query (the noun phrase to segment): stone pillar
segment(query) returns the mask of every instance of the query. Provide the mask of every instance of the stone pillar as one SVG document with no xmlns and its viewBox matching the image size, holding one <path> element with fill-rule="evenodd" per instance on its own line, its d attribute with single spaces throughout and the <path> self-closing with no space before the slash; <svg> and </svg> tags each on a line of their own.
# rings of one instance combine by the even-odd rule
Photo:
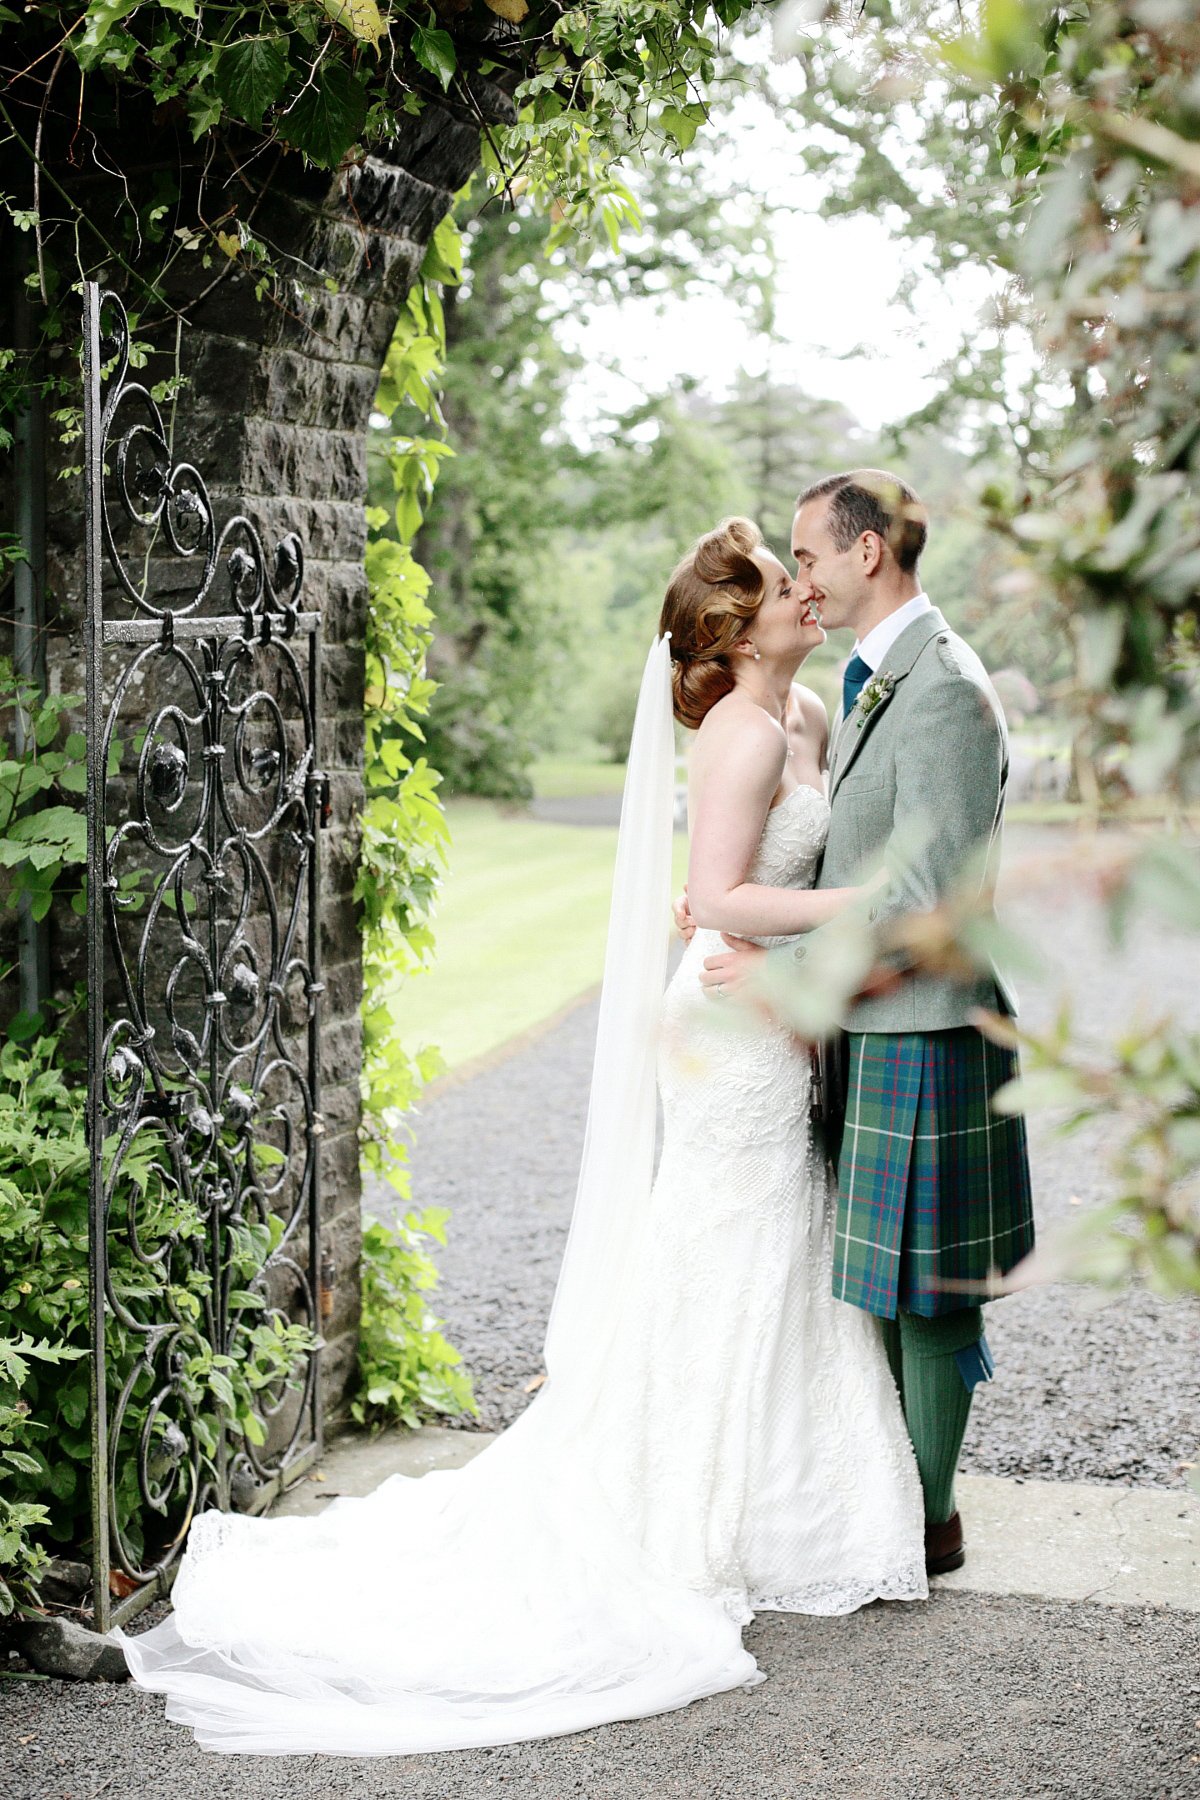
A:
<svg viewBox="0 0 1200 1800">
<path fill-rule="evenodd" d="M 323 612 L 325 645 L 320 715 L 321 762 L 332 775 L 333 822 L 323 836 L 322 951 L 325 988 L 323 1041 L 324 1239 L 337 1268 L 333 1314 L 325 1326 L 326 1413 L 337 1415 L 353 1372 L 359 1311 L 360 1189 L 358 1165 L 361 963 L 359 924 L 351 897 L 359 844 L 363 754 L 366 432 L 381 363 L 431 233 L 478 162 L 479 128 L 431 103 L 386 148 L 336 178 L 303 168 L 297 156 L 279 157 L 239 209 L 285 271 L 295 270 L 274 300 L 254 297 L 254 276 L 238 268 L 200 271 L 198 257 L 180 263 L 193 272 L 170 286 L 170 300 L 188 315 L 178 347 L 186 384 L 175 407 L 175 451 L 201 470 L 222 521 L 237 509 L 252 518 L 268 547 L 293 530 L 304 543 L 307 571 L 302 606 Z M 83 504 L 78 478 L 56 479 L 59 469 L 80 461 L 77 443 L 51 446 L 48 484 L 46 597 L 48 681 L 53 691 L 82 692 Z M 52 981 L 67 991 L 86 974 L 82 920 L 61 907 L 51 929 Z M 155 334 L 162 351 L 147 374 L 154 382 L 174 367 L 174 323 Z M 509 102 L 495 91 L 495 116 L 502 117 Z"/>
</svg>

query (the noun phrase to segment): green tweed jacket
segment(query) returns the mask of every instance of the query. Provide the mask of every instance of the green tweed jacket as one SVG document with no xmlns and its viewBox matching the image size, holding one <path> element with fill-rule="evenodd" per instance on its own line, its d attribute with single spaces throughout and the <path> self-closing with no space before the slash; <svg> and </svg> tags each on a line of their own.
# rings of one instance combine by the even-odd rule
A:
<svg viewBox="0 0 1200 1800">
<path fill-rule="evenodd" d="M 872 919 L 930 910 L 964 881 L 985 899 L 985 917 L 994 917 L 991 896 L 998 868 L 1008 765 L 1007 731 L 1001 705 L 975 652 L 949 628 L 936 606 L 912 622 L 897 638 L 845 721 L 839 711 L 831 739 L 831 825 L 817 884 L 821 888 L 855 885 L 886 861 L 892 879 L 871 908 Z M 899 1033 L 939 1031 L 964 1026 L 973 1007 L 984 1006 L 1016 1014 L 1016 996 L 995 967 L 967 984 L 923 974 L 906 977 L 898 988 L 856 1004 L 843 1024 L 852 1032 Z M 820 931 L 770 952 L 774 958 L 800 960 L 820 954 Z"/>
</svg>

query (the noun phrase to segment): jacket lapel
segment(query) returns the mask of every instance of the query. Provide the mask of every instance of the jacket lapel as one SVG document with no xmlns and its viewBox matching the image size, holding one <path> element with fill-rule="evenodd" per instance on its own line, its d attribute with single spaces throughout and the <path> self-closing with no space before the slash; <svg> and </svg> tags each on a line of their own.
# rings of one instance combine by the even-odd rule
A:
<svg viewBox="0 0 1200 1800">
<path fill-rule="evenodd" d="M 899 683 L 910 671 L 930 640 L 940 631 L 946 631 L 945 620 L 937 608 L 933 607 L 914 621 L 900 634 L 870 679 L 888 673 L 894 678 L 891 691 L 883 696 L 864 719 L 858 701 L 837 732 L 830 799 L 834 797 L 841 782 L 852 766 L 879 718 L 886 709 Z"/>
</svg>

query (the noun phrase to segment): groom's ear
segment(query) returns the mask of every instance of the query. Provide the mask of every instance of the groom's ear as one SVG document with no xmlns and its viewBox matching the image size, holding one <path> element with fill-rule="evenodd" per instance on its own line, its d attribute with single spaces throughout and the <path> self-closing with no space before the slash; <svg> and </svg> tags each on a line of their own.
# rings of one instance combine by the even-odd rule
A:
<svg viewBox="0 0 1200 1800">
<path fill-rule="evenodd" d="M 878 572 L 883 565 L 886 546 L 885 539 L 878 533 L 867 529 L 861 535 L 859 542 L 859 552 L 861 559 L 861 566 L 864 574 L 871 576 Z"/>
</svg>

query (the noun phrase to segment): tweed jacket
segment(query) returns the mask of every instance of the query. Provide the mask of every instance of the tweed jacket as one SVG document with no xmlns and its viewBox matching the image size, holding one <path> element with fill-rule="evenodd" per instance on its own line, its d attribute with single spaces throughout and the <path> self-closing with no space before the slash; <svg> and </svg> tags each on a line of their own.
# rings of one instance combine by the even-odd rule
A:
<svg viewBox="0 0 1200 1800">
<path fill-rule="evenodd" d="M 994 917 L 991 896 L 998 868 L 1008 765 L 1007 731 L 1001 705 L 979 658 L 932 607 L 901 632 L 845 720 L 839 710 L 831 738 L 831 826 L 816 886 L 823 888 L 852 886 L 886 862 L 891 879 L 870 907 L 871 919 L 930 910 L 965 881 L 984 899 L 985 917 Z M 857 1003 L 843 1023 L 851 1032 L 896 1033 L 941 1031 L 964 1026 L 973 1007 L 984 1006 L 1015 1014 L 1017 999 L 995 966 L 966 983 L 918 973 L 905 978 L 898 988 Z M 771 952 L 772 958 L 800 960 L 820 954 L 820 930 Z"/>
</svg>

